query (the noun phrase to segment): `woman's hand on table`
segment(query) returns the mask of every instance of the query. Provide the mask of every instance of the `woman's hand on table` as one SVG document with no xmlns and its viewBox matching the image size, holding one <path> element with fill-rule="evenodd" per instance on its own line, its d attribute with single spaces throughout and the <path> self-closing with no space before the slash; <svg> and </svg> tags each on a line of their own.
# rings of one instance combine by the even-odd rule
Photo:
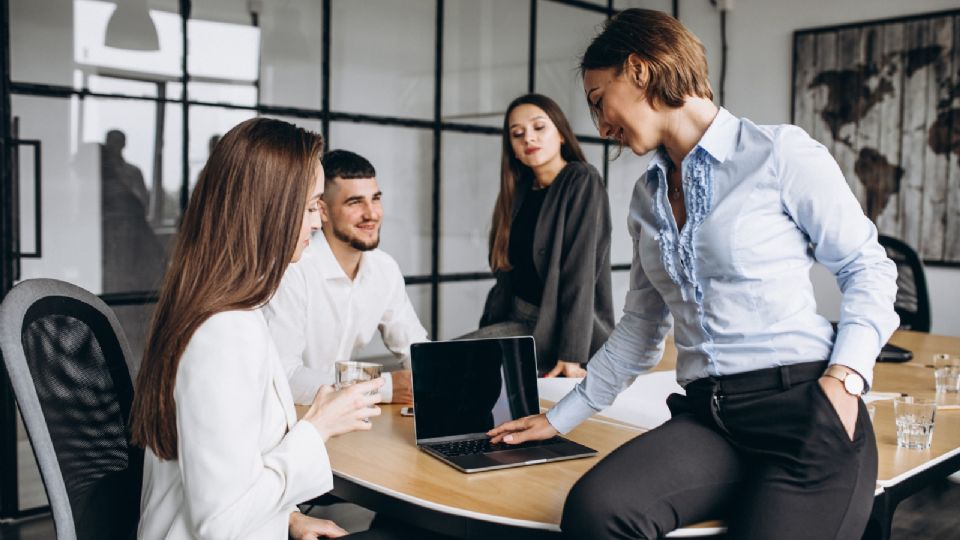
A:
<svg viewBox="0 0 960 540">
<path fill-rule="evenodd" d="M 309 517 L 299 512 L 294 512 L 290 514 L 288 536 L 294 540 L 316 540 L 319 538 L 336 538 L 346 536 L 348 532 L 337 525 L 333 521 Z"/>
<path fill-rule="evenodd" d="M 570 362 L 559 360 L 554 368 L 545 374 L 543 378 L 550 378 L 560 376 L 568 378 L 582 378 L 586 376 L 587 372 L 579 362 Z"/>
<path fill-rule="evenodd" d="M 508 444 L 517 444 L 528 441 L 548 439 L 557 435 L 558 431 L 548 421 L 545 414 L 539 414 L 522 418 L 502 424 L 487 432 L 487 435 L 491 437 L 491 443 L 495 444 L 502 441 Z"/>
<path fill-rule="evenodd" d="M 310 422 L 317 430 L 325 442 L 331 437 L 354 431 L 370 430 L 372 425 L 364 419 L 381 415 L 381 409 L 376 405 L 380 400 L 379 388 L 385 383 L 383 377 L 355 384 L 338 391 L 327 385 L 320 388 L 316 395 L 312 404 L 302 419 Z"/>
</svg>

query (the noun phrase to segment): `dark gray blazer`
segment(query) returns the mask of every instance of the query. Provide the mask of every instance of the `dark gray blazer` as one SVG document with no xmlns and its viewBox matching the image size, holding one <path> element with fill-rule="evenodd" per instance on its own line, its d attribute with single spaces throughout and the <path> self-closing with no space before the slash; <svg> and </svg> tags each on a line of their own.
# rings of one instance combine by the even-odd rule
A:
<svg viewBox="0 0 960 540">
<path fill-rule="evenodd" d="M 561 170 L 545 197 L 536 225 L 533 259 L 536 270 L 544 284 L 538 319 L 534 332 L 540 372 L 553 368 L 558 359 L 584 363 L 606 341 L 614 325 L 611 284 L 610 251 L 611 222 L 608 198 L 600 175 L 593 166 L 582 162 L 571 162 Z M 508 320 L 514 299 L 510 272 L 496 272 L 496 283 L 488 295 L 480 325 L 482 327 Z M 518 183 L 513 209 L 514 220 L 531 185 L 531 179 L 520 179 Z"/>
</svg>

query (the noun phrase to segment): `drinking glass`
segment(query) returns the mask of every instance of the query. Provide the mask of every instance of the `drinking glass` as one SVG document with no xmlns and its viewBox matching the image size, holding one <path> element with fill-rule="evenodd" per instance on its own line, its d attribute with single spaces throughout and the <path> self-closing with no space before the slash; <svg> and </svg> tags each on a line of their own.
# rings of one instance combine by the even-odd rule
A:
<svg viewBox="0 0 960 540">
<path fill-rule="evenodd" d="M 948 393 L 955 393 L 960 392 L 960 356 L 945 354 L 937 354 L 933 356 L 934 366 L 934 373 L 937 394 Z"/>
<path fill-rule="evenodd" d="M 381 364 L 367 362 L 351 361 L 337 361 L 335 364 L 335 376 L 336 388 L 339 390 L 360 382 L 368 381 L 380 377 L 382 368 Z"/>
<path fill-rule="evenodd" d="M 337 391 L 358 383 L 375 379 L 381 376 L 382 364 L 354 361 L 337 361 L 335 364 L 335 379 Z M 363 422 L 370 422 L 369 418 L 363 418 Z"/>
<path fill-rule="evenodd" d="M 894 399 L 894 413 L 898 447 L 923 450 L 930 448 L 933 434 L 936 410 L 936 404 L 935 400 L 920 399 L 910 396 L 902 396 Z"/>
</svg>

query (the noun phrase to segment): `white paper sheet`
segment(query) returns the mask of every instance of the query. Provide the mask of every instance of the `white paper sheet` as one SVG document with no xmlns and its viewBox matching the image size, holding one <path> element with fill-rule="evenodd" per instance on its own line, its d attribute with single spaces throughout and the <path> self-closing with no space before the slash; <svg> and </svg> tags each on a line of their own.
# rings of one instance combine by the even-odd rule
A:
<svg viewBox="0 0 960 540">
<path fill-rule="evenodd" d="M 663 423 L 671 417 L 666 404 L 666 397 L 672 393 L 684 393 L 683 389 L 677 384 L 675 371 L 651 372 L 638 376 L 634 383 L 618 396 L 614 403 L 600 414 L 616 420 L 644 428 L 651 429 Z M 557 402 L 583 379 L 577 378 L 551 378 L 538 380 L 538 387 L 541 398 Z"/>
</svg>

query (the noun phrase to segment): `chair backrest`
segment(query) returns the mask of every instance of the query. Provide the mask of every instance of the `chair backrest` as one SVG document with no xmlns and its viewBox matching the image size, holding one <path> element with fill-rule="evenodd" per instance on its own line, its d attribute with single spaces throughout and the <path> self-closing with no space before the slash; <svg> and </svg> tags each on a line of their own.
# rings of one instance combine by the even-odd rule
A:
<svg viewBox="0 0 960 540">
<path fill-rule="evenodd" d="M 929 333 L 931 325 L 930 307 L 927 287 L 923 265 L 915 250 L 903 241 L 889 236 L 879 235 L 878 241 L 885 249 L 889 258 L 895 262 L 898 272 L 897 284 L 898 286 L 895 304 L 895 308 L 901 320 L 901 328 Z"/>
<path fill-rule="evenodd" d="M 134 536 L 138 521 L 143 452 L 129 443 L 128 419 L 133 395 L 131 357 L 128 344 L 116 317 L 107 305 L 96 296 L 74 285 L 51 279 L 36 279 L 22 282 L 11 290 L 0 305 L 0 351 L 39 467 L 53 515 L 58 539 L 125 539 Z"/>
</svg>

